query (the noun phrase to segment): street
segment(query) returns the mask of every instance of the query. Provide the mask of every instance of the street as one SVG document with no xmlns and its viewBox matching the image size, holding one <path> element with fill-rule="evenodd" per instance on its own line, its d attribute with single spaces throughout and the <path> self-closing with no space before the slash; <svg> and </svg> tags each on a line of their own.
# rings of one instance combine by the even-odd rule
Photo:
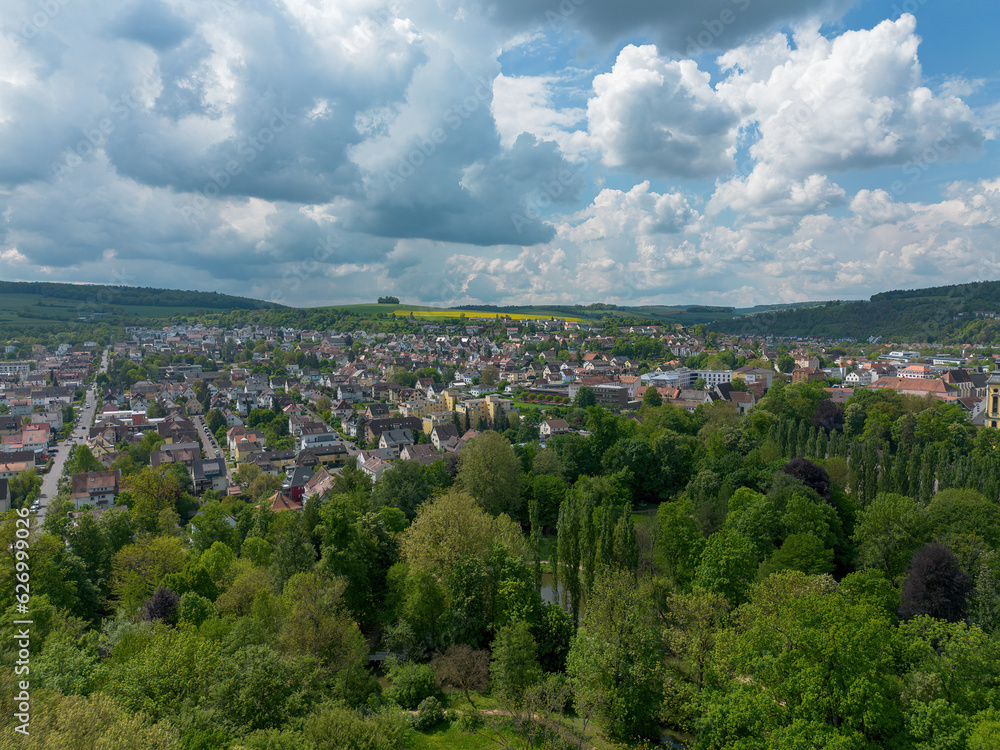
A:
<svg viewBox="0 0 1000 750">
<path fill-rule="evenodd" d="M 225 463 L 226 457 L 225 453 L 221 448 L 213 435 L 210 434 L 203 416 L 195 416 L 191 418 L 197 428 L 205 459 L 210 460 L 217 457 Z M 232 486 L 233 482 L 230 467 L 226 463 L 227 485 Z"/>
<path fill-rule="evenodd" d="M 49 502 L 56 496 L 58 481 L 62 475 L 64 465 L 68 457 L 71 446 L 85 442 L 88 430 L 93 421 L 96 408 L 96 387 L 92 383 L 86 391 L 84 399 L 85 407 L 78 413 L 73 432 L 58 448 L 50 471 L 43 476 L 39 506 L 36 516 L 39 526 L 44 522 Z M 98 373 L 106 373 L 108 365 L 108 349 L 104 353 Z"/>
</svg>

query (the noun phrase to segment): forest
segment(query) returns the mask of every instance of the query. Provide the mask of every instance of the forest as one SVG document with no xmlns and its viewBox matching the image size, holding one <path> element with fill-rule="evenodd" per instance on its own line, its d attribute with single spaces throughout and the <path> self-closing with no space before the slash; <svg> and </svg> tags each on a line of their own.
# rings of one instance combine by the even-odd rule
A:
<svg viewBox="0 0 1000 750">
<path fill-rule="evenodd" d="M 759 313 L 732 319 L 719 319 L 710 324 L 713 330 L 723 333 L 738 333 L 757 336 L 789 336 L 828 337 L 840 340 L 864 340 L 875 336 L 894 341 L 943 343 L 956 342 L 983 344 L 1000 344 L 1000 330 L 996 318 L 1000 305 L 1000 282 L 985 281 L 967 284 L 911 290 L 890 291 L 873 295 L 869 301 L 835 301 L 794 309 Z"/>
<path fill-rule="evenodd" d="M 996 750 L 1000 743 L 1000 432 L 972 427 L 957 404 L 863 390 L 840 405 L 817 383 L 775 384 L 743 418 L 724 401 L 691 412 L 650 399 L 635 414 L 619 415 L 595 406 L 573 410 L 585 433 L 516 443 L 520 430 L 482 433 L 451 462 L 398 462 L 374 485 L 361 471 L 346 467 L 323 496 L 311 496 L 301 512 L 270 510 L 275 477 L 247 471 L 239 476 L 242 496 L 194 498 L 185 472 L 143 464 L 153 444 L 128 448 L 119 500 L 128 509 L 70 518 L 71 504 L 55 509 L 25 537 L 16 508 L 3 519 L 0 692 L 11 707 L 21 680 L 30 680 L 30 736 L 16 735 L 14 715 L 2 714 L 2 747 L 45 748 L 511 748 L 614 748 L 672 744 L 705 750 L 806 748 L 930 750 Z M 30 675 L 18 677 L 16 578 L 25 560 L 30 574 Z M 72 459 L 76 469 L 92 460 L 82 451 Z"/>
</svg>

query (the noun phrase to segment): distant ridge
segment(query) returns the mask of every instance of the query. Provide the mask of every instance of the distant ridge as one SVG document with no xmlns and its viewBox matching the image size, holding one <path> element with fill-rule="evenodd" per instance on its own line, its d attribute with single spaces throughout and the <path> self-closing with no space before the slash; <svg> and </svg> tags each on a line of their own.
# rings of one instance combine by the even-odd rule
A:
<svg viewBox="0 0 1000 750">
<path fill-rule="evenodd" d="M 955 285 L 881 292 L 872 296 L 868 301 L 833 301 L 790 310 L 765 312 L 712 322 L 711 329 L 723 333 L 735 333 L 744 335 L 841 338 L 860 340 L 877 337 L 893 341 L 925 342 L 930 343 L 962 340 L 971 343 L 992 343 L 1000 340 L 1000 327 L 996 318 L 1000 313 L 1000 281 L 984 281 Z"/>
<path fill-rule="evenodd" d="M 285 306 L 250 298 L 227 295 L 214 292 L 187 291 L 148 287 L 138 287 L 118 285 L 78 284 L 51 282 L 0 281 L 0 295 L 36 295 L 53 300 L 86 302 L 96 305 L 104 304 L 115 306 L 201 307 L 216 310 L 247 309 L 278 309 Z"/>
</svg>

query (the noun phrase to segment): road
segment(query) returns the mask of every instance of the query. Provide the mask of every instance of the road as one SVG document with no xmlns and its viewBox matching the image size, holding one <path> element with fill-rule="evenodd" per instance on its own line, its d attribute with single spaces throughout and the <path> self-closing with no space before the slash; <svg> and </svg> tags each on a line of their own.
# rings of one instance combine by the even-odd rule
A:
<svg viewBox="0 0 1000 750">
<path fill-rule="evenodd" d="M 70 437 L 59 445 L 51 469 L 43 478 L 36 522 L 40 525 L 44 522 L 49 502 L 56 496 L 57 492 L 58 481 L 62 475 L 64 465 L 68 457 L 71 446 L 85 442 L 89 428 L 92 423 L 96 409 L 96 388 L 92 383 L 86 390 L 84 399 L 85 407 L 78 413 L 76 423 Z M 106 373 L 108 365 L 108 350 L 105 350 L 98 373 Z"/>
<path fill-rule="evenodd" d="M 225 462 L 226 456 L 224 451 L 222 451 L 214 436 L 209 433 L 206 422 L 202 416 L 195 416 L 191 418 L 197 428 L 205 459 L 209 460 L 217 457 L 221 459 Z M 232 471 L 226 462 L 227 484 L 233 486 Z"/>
</svg>

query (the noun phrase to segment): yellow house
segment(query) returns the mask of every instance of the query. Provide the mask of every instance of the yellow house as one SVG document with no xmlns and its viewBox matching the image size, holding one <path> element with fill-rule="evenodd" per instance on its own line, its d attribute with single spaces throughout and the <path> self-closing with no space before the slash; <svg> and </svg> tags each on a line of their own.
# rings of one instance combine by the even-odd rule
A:
<svg viewBox="0 0 1000 750">
<path fill-rule="evenodd" d="M 408 401 L 400 406 L 400 412 L 401 416 L 423 418 L 433 412 L 438 411 L 438 402 L 422 398 L 418 398 Z"/>
<path fill-rule="evenodd" d="M 516 412 L 517 410 L 513 405 L 513 400 L 503 398 L 497 394 L 488 394 L 485 398 L 487 412 L 490 419 L 495 421 L 500 413 L 507 413 Z"/>
<path fill-rule="evenodd" d="M 490 414 L 485 397 L 478 399 L 470 399 L 456 405 L 455 410 L 458 414 L 461 421 L 467 417 L 469 426 L 475 427 L 481 419 L 484 420 L 488 418 Z"/>
<path fill-rule="evenodd" d="M 422 422 L 422 431 L 429 436 L 434 427 L 439 425 L 450 424 L 453 422 L 453 417 L 452 412 L 443 412 L 439 411 L 429 413 L 424 416 Z"/>
<path fill-rule="evenodd" d="M 984 426 L 996 428 L 1000 426 L 1000 373 L 994 373 L 986 380 L 987 392 L 986 410 Z"/>
</svg>

